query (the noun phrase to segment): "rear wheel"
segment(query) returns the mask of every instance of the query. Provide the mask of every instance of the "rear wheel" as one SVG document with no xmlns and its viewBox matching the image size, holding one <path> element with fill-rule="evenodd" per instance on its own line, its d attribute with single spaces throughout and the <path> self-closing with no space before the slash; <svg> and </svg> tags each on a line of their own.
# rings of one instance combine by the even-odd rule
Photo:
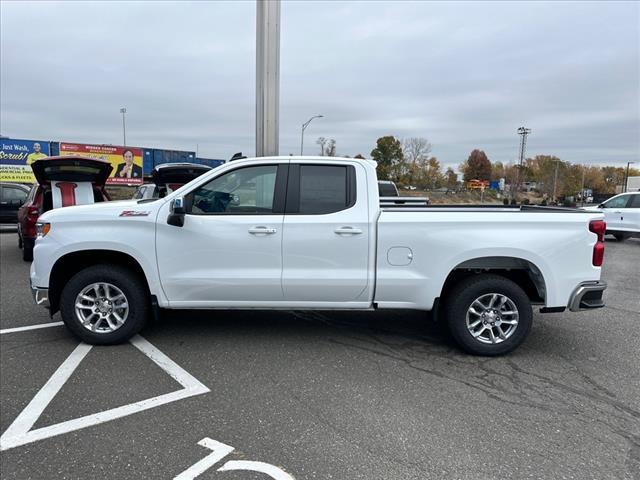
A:
<svg viewBox="0 0 640 480">
<path fill-rule="evenodd" d="M 520 345 L 529 334 L 532 323 L 532 308 L 526 293 L 514 282 L 498 275 L 482 274 L 464 279 L 447 295 L 445 311 L 450 332 L 461 348 L 470 353 L 478 355 L 493 356 L 508 353 Z"/>
<path fill-rule="evenodd" d="M 81 271 L 72 277 L 63 289 L 60 301 L 60 310 L 62 318 L 68 328 L 79 338 L 87 343 L 99 345 L 121 343 L 129 339 L 143 328 L 147 320 L 148 306 L 147 292 L 138 276 L 123 268 L 105 265 L 97 265 Z"/>
</svg>

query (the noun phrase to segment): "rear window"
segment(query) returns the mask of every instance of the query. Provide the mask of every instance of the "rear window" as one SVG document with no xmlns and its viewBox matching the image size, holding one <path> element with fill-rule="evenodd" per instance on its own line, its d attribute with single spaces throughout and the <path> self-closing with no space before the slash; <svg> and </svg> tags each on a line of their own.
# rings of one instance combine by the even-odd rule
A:
<svg viewBox="0 0 640 480">
<path fill-rule="evenodd" d="M 59 166 L 48 166 L 44 168 L 44 172 L 48 175 L 55 175 L 61 173 L 71 172 L 75 174 L 79 173 L 91 175 L 96 175 L 100 173 L 102 169 L 98 168 L 89 166 L 62 165 L 61 165 Z"/>
<path fill-rule="evenodd" d="M 350 208 L 355 202 L 355 172 L 352 166 L 330 165 L 299 165 L 299 199 L 298 208 L 292 213 L 305 214 L 329 214 Z"/>
<path fill-rule="evenodd" d="M 383 197 L 398 196 L 398 193 L 396 188 L 394 184 L 390 183 L 380 183 L 378 184 L 379 196 Z"/>
</svg>

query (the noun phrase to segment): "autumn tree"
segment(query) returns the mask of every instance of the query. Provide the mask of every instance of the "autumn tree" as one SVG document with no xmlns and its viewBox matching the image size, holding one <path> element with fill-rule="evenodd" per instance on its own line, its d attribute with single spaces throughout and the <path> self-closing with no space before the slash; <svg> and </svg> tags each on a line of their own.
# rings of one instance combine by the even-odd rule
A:
<svg viewBox="0 0 640 480">
<path fill-rule="evenodd" d="M 444 177 L 442 173 L 440 163 L 436 157 L 423 158 L 423 157 L 414 164 L 409 167 L 412 169 L 412 180 L 411 184 L 415 184 L 418 188 L 430 190 L 441 187 L 444 182 Z"/>
<path fill-rule="evenodd" d="M 457 179 L 457 175 L 451 167 L 448 167 L 444 175 L 444 179 L 445 185 L 449 190 L 456 190 L 458 181 Z"/>
<path fill-rule="evenodd" d="M 393 177 L 398 164 L 402 164 L 404 162 L 404 158 L 401 141 L 392 136 L 379 137 L 376 143 L 376 147 L 371 152 L 371 156 L 378 164 L 378 178 L 382 180 L 392 179 L 396 180 L 398 179 Z"/>
<path fill-rule="evenodd" d="M 474 149 L 470 154 L 467 160 L 460 165 L 460 169 L 463 173 L 465 182 L 476 179 L 477 180 L 490 180 L 492 174 L 491 163 L 484 151 L 476 149 Z"/>
</svg>

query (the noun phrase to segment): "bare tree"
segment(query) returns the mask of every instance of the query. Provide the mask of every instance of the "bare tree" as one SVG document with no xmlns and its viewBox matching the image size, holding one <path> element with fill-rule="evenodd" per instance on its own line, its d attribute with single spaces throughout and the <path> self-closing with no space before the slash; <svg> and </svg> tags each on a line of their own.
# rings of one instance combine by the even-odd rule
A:
<svg viewBox="0 0 640 480">
<path fill-rule="evenodd" d="M 336 143 L 335 139 L 329 139 L 325 148 L 325 154 L 326 156 L 335 157 L 336 155 Z"/>
<path fill-rule="evenodd" d="M 403 158 L 402 163 L 396 166 L 397 176 L 406 178 L 409 184 L 413 184 L 416 171 L 422 170 L 428 159 L 428 154 L 431 152 L 432 146 L 426 137 L 412 137 L 404 139 L 402 148 L 403 152 Z"/>
<path fill-rule="evenodd" d="M 411 164 L 415 164 L 420 161 L 426 159 L 431 151 L 432 146 L 428 139 L 423 137 L 413 137 L 404 139 L 403 144 L 404 159 Z"/>
<path fill-rule="evenodd" d="M 324 137 L 319 137 L 316 141 L 316 143 L 320 146 L 320 150 L 321 156 L 324 156 L 325 152 L 325 146 L 327 142 L 327 139 Z"/>
</svg>

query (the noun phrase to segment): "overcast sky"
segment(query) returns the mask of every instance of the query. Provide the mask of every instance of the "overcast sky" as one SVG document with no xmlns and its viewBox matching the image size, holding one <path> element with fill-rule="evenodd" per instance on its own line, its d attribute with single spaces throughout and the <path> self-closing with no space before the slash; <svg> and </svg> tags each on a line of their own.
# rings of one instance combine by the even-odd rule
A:
<svg viewBox="0 0 640 480">
<path fill-rule="evenodd" d="M 552 154 L 576 163 L 619 164 L 640 160 L 640 11 L 638 2 L 505 3 L 357 2 L 281 2 L 281 67 L 280 154 L 299 153 L 301 123 L 314 114 L 324 114 L 307 129 L 305 154 L 317 153 L 316 137 L 335 137 L 339 154 L 368 156 L 379 136 L 427 137 L 433 145 L 433 154 L 447 165 L 459 165 L 474 147 L 485 150 L 492 161 L 515 161 L 518 154 L 518 126 L 532 128 L 527 155 Z M 127 107 L 127 143 L 131 145 L 192 150 L 207 158 L 227 158 L 236 151 L 255 154 L 255 2 L 33 2 L 1 1 L 0 132 L 13 138 L 62 140 L 92 143 L 122 143 L 121 106 Z"/>
</svg>

